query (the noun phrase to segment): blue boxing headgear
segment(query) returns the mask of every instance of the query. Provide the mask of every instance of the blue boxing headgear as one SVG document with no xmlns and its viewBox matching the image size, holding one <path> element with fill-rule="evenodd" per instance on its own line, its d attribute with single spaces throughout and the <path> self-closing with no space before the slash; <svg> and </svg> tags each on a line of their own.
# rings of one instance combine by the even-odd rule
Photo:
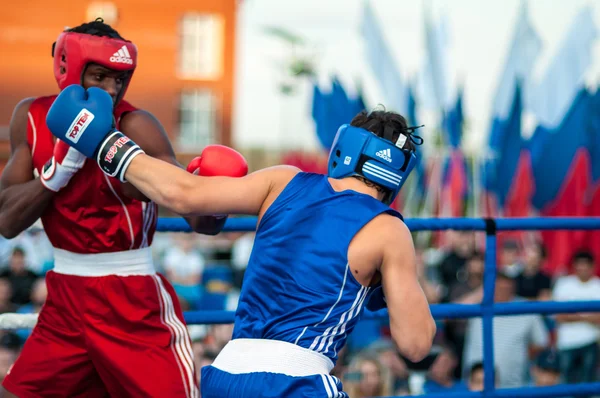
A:
<svg viewBox="0 0 600 398">
<path fill-rule="evenodd" d="M 408 176 L 417 163 L 417 158 L 413 151 L 402 149 L 389 140 L 376 136 L 373 132 L 346 124 L 339 128 L 330 151 L 328 163 L 328 176 L 334 178 L 341 178 L 358 175 L 376 184 L 385 188 L 388 192 L 383 199 L 384 204 L 391 204 L 396 197 Z"/>
</svg>

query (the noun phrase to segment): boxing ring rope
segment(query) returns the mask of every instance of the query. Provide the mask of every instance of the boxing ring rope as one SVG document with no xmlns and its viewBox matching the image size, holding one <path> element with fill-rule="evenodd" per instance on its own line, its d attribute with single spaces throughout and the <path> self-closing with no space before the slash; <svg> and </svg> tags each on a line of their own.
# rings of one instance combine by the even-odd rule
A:
<svg viewBox="0 0 600 398">
<path fill-rule="evenodd" d="M 527 218 L 493 219 L 464 218 L 458 219 L 407 219 L 406 223 L 411 231 L 434 230 L 469 230 L 486 232 L 486 242 L 484 276 L 483 280 L 484 294 L 481 304 L 431 304 L 432 315 L 436 318 L 463 318 L 482 317 L 483 333 L 484 392 L 455 392 L 426 394 L 421 397 L 552 397 L 600 394 L 600 382 L 575 384 L 565 384 L 549 387 L 528 387 L 504 389 L 496 389 L 494 385 L 495 375 L 493 344 L 493 317 L 497 315 L 549 314 L 583 312 L 600 312 L 600 301 L 554 302 L 540 302 L 494 303 L 494 296 L 496 272 L 496 231 L 526 230 L 600 230 L 600 217 L 590 218 Z M 187 324 L 219 324 L 234 323 L 234 311 L 191 311 L 183 313 Z M 0 318 L 0 326 L 4 329 L 10 329 L 32 327 L 35 323 L 35 314 L 25 318 L 20 314 L 2 314 Z M 223 231 L 255 231 L 257 218 L 253 217 L 234 217 L 227 220 Z M 159 218 L 156 231 L 165 232 L 192 232 L 185 220 L 177 218 Z M 374 312 L 365 311 L 363 318 L 387 318 L 387 310 Z"/>
</svg>

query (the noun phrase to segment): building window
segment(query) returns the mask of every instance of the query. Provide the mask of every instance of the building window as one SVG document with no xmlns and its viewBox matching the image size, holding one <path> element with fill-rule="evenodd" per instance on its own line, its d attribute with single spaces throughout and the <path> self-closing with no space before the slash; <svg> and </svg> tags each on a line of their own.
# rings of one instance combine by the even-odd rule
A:
<svg viewBox="0 0 600 398">
<path fill-rule="evenodd" d="M 113 25 L 117 24 L 118 17 L 118 13 L 116 5 L 111 2 L 107 2 L 97 1 L 89 4 L 87 8 L 87 21 L 92 21 L 98 18 L 102 18 L 106 24 Z"/>
<path fill-rule="evenodd" d="M 180 33 L 179 77 L 183 79 L 214 80 L 219 79 L 222 73 L 224 24 L 222 16 L 218 14 L 202 14 L 192 13 L 184 16 L 181 22 Z"/>
<path fill-rule="evenodd" d="M 210 90 L 202 89 L 193 89 L 182 92 L 180 103 L 179 149 L 183 152 L 195 150 L 218 141 L 219 131 L 217 98 Z"/>
</svg>

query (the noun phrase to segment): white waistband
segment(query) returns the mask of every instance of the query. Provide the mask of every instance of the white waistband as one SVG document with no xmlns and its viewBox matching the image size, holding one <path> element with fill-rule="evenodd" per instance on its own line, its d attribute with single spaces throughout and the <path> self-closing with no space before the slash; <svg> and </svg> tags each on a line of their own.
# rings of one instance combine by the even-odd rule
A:
<svg viewBox="0 0 600 398">
<path fill-rule="evenodd" d="M 331 360 L 323 354 L 283 341 L 260 339 L 236 339 L 230 341 L 221 351 L 212 364 L 215 368 L 234 374 L 238 374 L 258 372 L 266 372 L 283 374 L 298 377 L 320 374 L 329 374 L 334 366 Z"/>
<path fill-rule="evenodd" d="M 127 276 L 134 275 L 152 275 L 156 272 L 154 267 L 151 249 L 149 247 L 140 249 L 109 253 L 87 254 L 82 254 L 74 253 L 60 249 L 54 248 L 54 266 L 53 271 L 57 273 L 81 276 L 88 276 L 95 277 L 111 275 Z"/>
</svg>

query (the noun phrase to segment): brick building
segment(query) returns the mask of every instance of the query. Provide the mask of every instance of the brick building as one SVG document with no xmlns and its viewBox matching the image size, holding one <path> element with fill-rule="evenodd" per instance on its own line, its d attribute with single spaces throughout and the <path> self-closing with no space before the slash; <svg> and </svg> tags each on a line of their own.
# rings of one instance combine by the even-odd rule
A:
<svg viewBox="0 0 600 398">
<path fill-rule="evenodd" d="M 141 0 L 89 1 L 56 0 L 51 3 L 40 0 L 31 0 L 25 5 L 17 1 L 6 2 L 0 15 L 0 148 L 0 170 L 9 156 L 8 137 L 8 126 L 13 108 L 22 98 L 58 93 L 52 70 L 51 45 L 64 27 L 72 27 L 100 16 L 123 36 L 136 44 L 139 52 L 138 65 L 126 98 L 136 106 L 152 112 L 166 128 L 177 152 L 185 159 L 208 143 L 215 142 L 230 145 L 234 78 L 235 33 L 237 0 L 207 0 L 145 1 Z"/>
</svg>

